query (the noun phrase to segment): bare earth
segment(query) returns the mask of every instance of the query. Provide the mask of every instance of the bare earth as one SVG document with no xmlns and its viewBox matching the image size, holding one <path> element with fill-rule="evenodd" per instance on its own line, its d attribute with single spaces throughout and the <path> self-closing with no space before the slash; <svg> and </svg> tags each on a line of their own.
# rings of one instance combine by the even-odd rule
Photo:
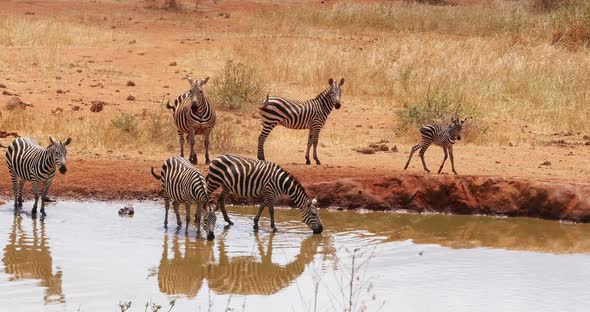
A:
<svg viewBox="0 0 590 312">
<path fill-rule="evenodd" d="M 343 110 L 333 112 L 320 140 L 319 154 L 323 166 L 304 166 L 304 145 L 285 144 L 285 149 L 271 149 L 267 151 L 267 158 L 280 164 L 295 175 L 304 185 L 311 196 L 317 197 L 322 207 L 334 206 L 346 209 L 409 210 L 421 212 L 432 211 L 468 214 L 518 215 L 586 222 L 590 222 L 590 140 L 582 133 L 534 133 L 523 131 L 523 143 L 516 142 L 510 146 L 484 146 L 459 143 L 454 147 L 458 176 L 450 174 L 450 161 L 441 174 L 424 174 L 417 153 L 407 171 L 402 171 L 412 144 L 406 142 L 396 143 L 393 119 L 382 112 L 373 112 L 367 109 L 355 110 L 354 104 L 344 96 Z M 123 103 L 105 114 L 123 112 L 139 112 L 148 105 L 161 105 L 161 99 L 186 88 L 186 82 L 179 79 L 182 63 L 178 68 L 167 66 L 170 62 L 183 59 L 187 46 L 222 46 L 230 44 L 230 39 L 204 40 L 213 33 L 231 32 L 236 25 L 231 21 L 250 9 L 269 4 L 262 2 L 223 1 L 218 5 L 207 5 L 192 25 L 174 23 L 175 13 L 163 14 L 160 10 L 146 9 L 144 3 L 99 1 L 4 1 L 0 13 L 4 15 L 24 16 L 26 12 L 34 12 L 33 18 L 51 17 L 77 21 L 82 11 L 86 19 L 100 21 L 129 33 L 138 42 L 117 48 L 76 47 L 60 50 L 65 63 L 87 62 L 88 56 L 97 63 L 106 63 L 127 75 L 116 81 L 100 80 L 100 69 L 89 63 L 80 74 L 72 69 L 42 77 L 34 70 L 10 71 L 0 68 L 0 78 L 13 90 L 26 95 L 25 99 L 35 104 L 33 109 L 42 113 L 48 113 L 58 107 L 68 108 L 79 103 L 81 98 L 86 104 L 99 97 L 111 103 Z M 170 154 L 146 151 L 131 153 L 75 150 L 76 137 L 69 151 L 68 174 L 57 176 L 50 190 L 50 196 L 84 199 L 157 199 L 160 185 L 150 174 L 150 167 L 158 167 Z M 381 152 L 367 156 L 351 150 L 356 147 L 331 142 L 339 137 L 352 135 L 367 137 L 366 144 L 385 138 L 398 148 L 399 152 Z M 12 197 L 12 187 L 5 163 L 0 163 L 0 194 L 4 199 Z M 440 148 L 433 146 L 427 153 L 427 164 L 434 173 L 443 157 Z M 198 72 L 208 73 L 219 67 L 219 63 L 203 63 Z M 281 132 L 272 132 L 267 144 L 281 140 Z M 92 116 L 87 106 L 75 113 L 80 117 Z M 308 92 L 292 92 L 292 97 L 309 98 Z M 254 156 L 257 143 L 253 139 L 250 151 L 243 154 Z M 138 85 L 132 89 L 124 86 L 129 78 Z M 87 87 L 94 81 L 102 81 L 104 87 Z M 124 101 L 130 93 L 138 98 L 133 102 Z M 218 12 L 231 12 L 229 22 Z M 198 145 L 199 160 L 203 162 L 202 147 Z M 533 135 L 536 139 L 534 144 L 525 139 Z M 0 96 L 2 106 L 10 97 Z M 0 140 L 5 145 L 11 142 L 8 138 Z M 24 193 L 30 198 L 30 185 Z M 69 90 L 57 95 L 57 89 Z M 200 163 L 201 170 L 206 173 L 206 167 Z M 374 127 L 365 126 L 369 120 Z M 540 165 L 549 160 L 551 165 Z M 235 199 L 232 203 L 245 203 Z M 281 204 L 289 204 L 283 198 Z"/>
</svg>

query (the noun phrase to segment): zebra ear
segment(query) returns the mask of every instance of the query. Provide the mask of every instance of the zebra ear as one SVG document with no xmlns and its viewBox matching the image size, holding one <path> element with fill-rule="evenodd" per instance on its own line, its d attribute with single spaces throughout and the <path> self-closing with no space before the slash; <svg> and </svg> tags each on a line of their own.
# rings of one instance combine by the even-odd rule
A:
<svg viewBox="0 0 590 312">
<path fill-rule="evenodd" d="M 51 145 L 56 144 L 56 140 L 52 137 L 50 136 L 49 138 Z"/>
<path fill-rule="evenodd" d="M 71 138 L 67 138 L 63 143 L 65 145 L 67 145 L 71 143 L 72 139 Z"/>
<path fill-rule="evenodd" d="M 331 77 L 328 82 L 330 86 L 332 86 L 334 82 L 334 81 Z"/>
<path fill-rule="evenodd" d="M 194 82 L 194 80 L 186 73 L 185 72 L 185 76 L 187 80 L 191 85 L 192 86 Z"/>
<path fill-rule="evenodd" d="M 343 79 L 345 78 L 341 78 L 339 85 L 342 86 L 343 85 L 345 80 Z"/>
<path fill-rule="evenodd" d="M 206 84 L 208 81 L 210 77 L 206 77 L 201 83 L 201 86 Z"/>
</svg>

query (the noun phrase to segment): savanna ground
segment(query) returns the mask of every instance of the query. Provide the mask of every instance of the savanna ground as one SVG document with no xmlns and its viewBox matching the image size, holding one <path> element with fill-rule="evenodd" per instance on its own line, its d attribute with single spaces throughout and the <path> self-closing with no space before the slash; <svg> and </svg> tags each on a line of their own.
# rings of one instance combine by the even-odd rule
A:
<svg viewBox="0 0 590 312">
<path fill-rule="evenodd" d="M 255 109 L 267 93 L 303 100 L 311 98 L 327 87 L 327 79 L 344 77 L 342 110 L 334 110 L 320 136 L 319 156 L 323 166 L 303 166 L 307 132 L 275 128 L 266 143 L 266 156 L 294 172 L 324 206 L 331 205 L 354 208 L 429 210 L 535 216 L 590 221 L 590 163 L 590 4 L 582 0 L 467 1 L 197 1 L 178 1 L 179 9 L 166 9 L 160 1 L 17 1 L 7 0 L 0 7 L 0 82 L 6 91 L 33 105 L 23 110 L 0 110 L 0 130 L 33 137 L 46 144 L 48 135 L 74 138 L 69 150 L 69 173 L 56 179 L 49 193 L 92 198 L 149 198 L 156 195 L 160 184 L 149 175 L 149 168 L 178 153 L 178 138 L 165 102 L 187 90 L 186 72 L 197 78 L 212 77 L 204 91 L 213 99 L 219 120 L 212 136 L 212 154 L 237 153 L 255 157 L 257 141 L 261 128 Z M 447 122 L 454 116 L 469 117 L 462 139 L 454 148 L 458 177 L 451 175 L 448 161 L 443 175 L 424 174 L 417 153 L 408 171 L 402 170 L 411 148 L 419 139 L 417 128 L 425 122 Z M 436 172 L 444 154 L 437 146 L 425 154 L 431 171 Z M 378 142 L 398 150 L 363 155 L 354 150 Z M 12 192 L 6 166 L 0 166 L 0 193 L 7 198 Z M 196 141 L 200 167 L 205 170 L 201 137 Z M 94 101 L 105 102 L 102 112 L 90 112 Z M 0 96 L 2 107 L 13 95 Z M 9 136 L 0 140 L 6 146 L 13 138 Z"/>
</svg>

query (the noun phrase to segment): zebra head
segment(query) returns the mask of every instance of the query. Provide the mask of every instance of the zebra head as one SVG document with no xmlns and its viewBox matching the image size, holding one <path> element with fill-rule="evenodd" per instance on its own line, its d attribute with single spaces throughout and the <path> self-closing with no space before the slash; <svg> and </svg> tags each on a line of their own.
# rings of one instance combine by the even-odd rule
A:
<svg viewBox="0 0 590 312">
<path fill-rule="evenodd" d="M 323 230 L 323 226 L 318 212 L 317 203 L 317 199 L 307 200 L 304 207 L 303 212 L 303 222 L 307 224 L 312 230 L 314 234 L 321 234 Z"/>
<path fill-rule="evenodd" d="M 59 173 L 65 174 L 67 170 L 66 164 L 66 160 L 67 154 L 66 145 L 71 144 L 71 138 L 66 139 L 63 143 L 57 140 L 56 141 L 53 137 L 49 137 L 50 143 L 51 143 L 48 149 L 50 155 L 54 158 L 52 159 L 55 163 L 58 168 L 59 166 Z"/>
<path fill-rule="evenodd" d="M 210 208 L 208 204 L 205 204 L 207 208 L 208 208 L 203 217 L 203 223 L 202 225 L 203 229 L 207 235 L 207 240 L 212 240 L 215 238 L 214 231 L 215 226 L 216 222 L 216 217 L 215 210 Z"/>
<path fill-rule="evenodd" d="M 186 75 L 188 81 L 191 85 L 189 92 L 192 99 L 192 110 L 196 110 L 200 104 L 204 102 L 204 97 L 203 86 L 208 82 L 209 78 L 209 77 L 204 78 L 206 79 L 200 80 L 193 80 L 190 76 Z"/>
<path fill-rule="evenodd" d="M 331 77 L 328 82 L 330 87 L 328 93 L 328 95 L 335 108 L 338 109 L 341 107 L 340 99 L 341 97 L 341 87 L 344 83 L 344 78 L 341 78 L 340 82 L 336 83 Z"/>
<path fill-rule="evenodd" d="M 462 128 L 463 125 L 467 119 L 468 118 L 461 120 L 458 118 L 451 118 L 451 123 L 449 126 L 448 130 L 451 137 L 452 138 L 456 138 L 457 140 L 461 140 Z"/>
</svg>

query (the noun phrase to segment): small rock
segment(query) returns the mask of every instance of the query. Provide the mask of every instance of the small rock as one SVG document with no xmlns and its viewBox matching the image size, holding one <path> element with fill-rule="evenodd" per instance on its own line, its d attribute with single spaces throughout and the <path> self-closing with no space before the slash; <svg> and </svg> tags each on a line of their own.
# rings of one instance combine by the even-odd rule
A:
<svg viewBox="0 0 590 312">
<path fill-rule="evenodd" d="M 79 111 L 81 109 L 80 106 L 76 106 L 78 105 L 72 107 L 73 112 L 74 111 Z"/>
<path fill-rule="evenodd" d="M 55 93 L 60 94 L 64 94 L 65 92 L 63 90 L 59 89 L 55 91 L 57 92 Z"/>
<path fill-rule="evenodd" d="M 123 208 L 119 209 L 118 214 L 121 215 L 134 215 L 134 208 L 131 206 L 126 206 Z"/>
<path fill-rule="evenodd" d="M 58 114 L 63 112 L 63 108 L 59 107 L 58 107 L 50 112 L 54 113 L 52 114 Z"/>
<path fill-rule="evenodd" d="M 514 147 L 514 146 L 512 142 L 508 142 L 508 144 L 510 147 Z"/>
<path fill-rule="evenodd" d="M 397 146 L 398 145 L 394 145 L 391 149 L 391 151 L 396 153 L 399 152 Z"/>
<path fill-rule="evenodd" d="M 358 124 L 354 127 L 360 128 L 363 126 L 360 124 Z"/>
<path fill-rule="evenodd" d="M 375 150 L 372 148 L 368 147 L 365 147 L 357 149 L 355 151 L 362 154 L 375 154 Z"/>
<path fill-rule="evenodd" d="M 547 160 L 544 161 L 544 162 L 539 165 L 546 166 L 551 166 L 551 162 Z"/>
<path fill-rule="evenodd" d="M 101 87 L 101 88 L 105 86 L 101 83 L 99 82 L 95 84 L 91 84 L 90 87 Z"/>
<path fill-rule="evenodd" d="M 129 80 L 127 83 L 127 86 L 135 86 L 135 83 L 133 81 Z"/>
<path fill-rule="evenodd" d="M 385 144 L 381 144 L 380 147 L 380 149 L 378 150 L 383 151 L 388 151 L 389 149 L 389 147 Z"/>
<path fill-rule="evenodd" d="M 127 98 L 127 101 L 135 101 L 135 97 L 131 95 L 130 94 Z"/>
<path fill-rule="evenodd" d="M 174 62 L 169 63 L 169 66 L 177 66 L 177 62 L 174 61 Z"/>
<path fill-rule="evenodd" d="M 136 40 L 132 39 L 134 40 L 131 40 L 127 43 L 131 44 L 135 44 L 136 42 Z"/>
<path fill-rule="evenodd" d="M 104 106 L 106 103 L 102 101 L 92 101 L 91 109 L 90 107 L 91 112 L 99 112 L 103 110 Z"/>
<path fill-rule="evenodd" d="M 18 96 L 20 95 L 15 92 L 7 89 L 3 90 L 2 94 L 4 95 L 11 96 Z"/>
<path fill-rule="evenodd" d="M 590 136 L 586 135 L 584 135 L 583 138 L 585 140 L 590 140 Z M 0 86 L 1 87 L 2 87 L 1 83 Z"/>
<path fill-rule="evenodd" d="M 9 99 L 5 107 L 7 110 L 11 111 L 17 109 L 25 109 L 25 108 L 30 106 L 30 107 L 34 106 L 32 104 L 22 101 L 20 98 L 16 97 L 11 97 L 13 98 Z"/>
<path fill-rule="evenodd" d="M 59 76 L 56 76 L 55 78 L 56 80 L 60 80 L 63 78 Z"/>
<path fill-rule="evenodd" d="M 77 69 L 76 72 L 78 73 L 82 73 L 82 70 L 81 69 Z"/>
</svg>

